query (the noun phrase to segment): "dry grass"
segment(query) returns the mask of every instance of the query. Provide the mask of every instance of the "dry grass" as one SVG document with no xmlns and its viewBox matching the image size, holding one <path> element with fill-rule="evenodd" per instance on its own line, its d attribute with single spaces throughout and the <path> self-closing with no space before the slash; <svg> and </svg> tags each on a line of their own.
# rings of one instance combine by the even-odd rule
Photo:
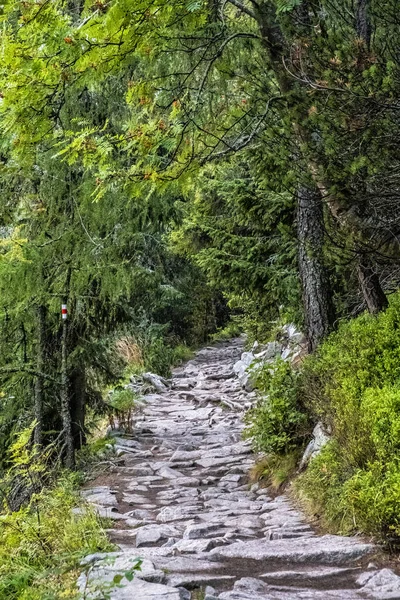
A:
<svg viewBox="0 0 400 600">
<path fill-rule="evenodd" d="M 271 487 L 273 491 L 277 492 L 290 481 L 291 478 L 296 474 L 299 457 L 298 453 L 294 452 L 283 456 L 275 455 L 264 456 L 254 465 L 250 471 L 250 481 L 253 483 L 260 482 Z"/>
<path fill-rule="evenodd" d="M 117 353 L 127 364 L 134 364 L 140 366 L 144 366 L 144 363 L 142 351 L 139 345 L 136 340 L 133 336 L 125 336 L 118 339 L 115 345 Z"/>
</svg>

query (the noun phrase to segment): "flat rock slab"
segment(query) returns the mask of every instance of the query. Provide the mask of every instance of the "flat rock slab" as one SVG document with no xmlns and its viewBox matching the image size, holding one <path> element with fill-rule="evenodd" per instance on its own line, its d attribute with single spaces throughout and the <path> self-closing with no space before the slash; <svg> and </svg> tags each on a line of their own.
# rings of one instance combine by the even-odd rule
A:
<svg viewBox="0 0 400 600">
<path fill-rule="evenodd" d="M 139 548 L 142 546 L 152 545 L 175 536 L 179 536 L 180 534 L 179 530 L 173 527 L 167 525 L 161 526 L 152 524 L 139 527 L 136 531 L 136 547 Z"/>
<path fill-rule="evenodd" d="M 288 590 L 282 589 L 280 590 L 275 587 L 270 586 L 259 580 L 251 578 L 243 578 L 235 583 L 233 591 L 219 595 L 218 598 L 222 600 L 289 600 L 322 600 L 326 599 L 355 600 L 361 600 L 354 590 L 317 591 L 315 590 L 311 591 L 295 588 Z"/>
<path fill-rule="evenodd" d="M 107 507 L 113 507 L 118 505 L 118 503 L 115 494 L 109 487 L 105 486 L 100 486 L 102 487 L 93 488 L 89 490 L 83 490 L 82 494 L 86 500 L 90 503 L 98 506 Z"/>
<path fill-rule="evenodd" d="M 183 589 L 173 587 L 160 584 L 151 583 L 138 579 L 134 579 L 133 581 L 125 584 L 122 581 L 122 587 L 116 590 L 111 593 L 110 600 L 190 600 L 191 596 L 189 592 Z"/>
<path fill-rule="evenodd" d="M 249 559 L 259 561 L 282 562 L 294 564 L 300 564 L 308 562 L 312 564 L 334 564 L 339 565 L 348 564 L 349 561 L 356 560 L 374 551 L 373 544 L 362 543 L 354 539 L 330 535 L 325 536 L 286 540 L 275 540 L 259 539 L 243 543 L 237 543 L 212 550 L 211 555 L 220 560 L 228 558 Z"/>
</svg>

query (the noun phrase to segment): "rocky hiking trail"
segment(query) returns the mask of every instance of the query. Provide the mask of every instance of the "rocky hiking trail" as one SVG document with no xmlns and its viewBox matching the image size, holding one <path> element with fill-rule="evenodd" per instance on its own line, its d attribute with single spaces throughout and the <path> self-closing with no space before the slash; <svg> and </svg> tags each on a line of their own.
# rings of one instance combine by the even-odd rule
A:
<svg viewBox="0 0 400 600">
<path fill-rule="evenodd" d="M 145 407 L 135 423 L 134 434 L 116 437 L 116 443 L 123 460 L 121 465 L 91 484 L 83 493 L 103 516 L 112 517 L 115 526 L 107 532 L 120 549 L 116 552 L 86 557 L 86 564 L 91 566 L 79 581 L 82 590 L 89 590 L 92 582 L 111 582 L 116 574 L 127 572 L 138 556 L 143 559 L 141 570 L 131 582 L 124 579 L 111 593 L 111 600 L 215 600 L 378 599 L 400 599 L 400 578 L 391 569 L 380 569 L 371 563 L 378 548 L 362 539 L 317 534 L 286 496 L 271 498 L 265 490 L 249 483 L 248 472 L 255 459 L 248 442 L 242 440 L 243 413 L 254 400 L 255 392 L 244 392 L 232 368 L 243 351 L 243 340 L 239 339 L 205 348 L 184 366 L 174 371 L 171 387 L 160 393 L 147 395 Z M 85 591 L 84 598 L 103 597 Z"/>
</svg>

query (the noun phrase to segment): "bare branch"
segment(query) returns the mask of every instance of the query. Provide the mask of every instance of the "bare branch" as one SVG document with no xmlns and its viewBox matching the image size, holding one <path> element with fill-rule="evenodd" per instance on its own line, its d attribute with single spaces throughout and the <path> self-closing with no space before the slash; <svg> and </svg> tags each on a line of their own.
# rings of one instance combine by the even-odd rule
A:
<svg viewBox="0 0 400 600">
<path fill-rule="evenodd" d="M 253 130 L 249 135 L 242 137 L 238 139 L 232 144 L 228 144 L 225 140 L 221 140 L 227 147 L 227 149 L 221 151 L 213 154 L 214 150 L 206 157 L 202 161 L 204 164 L 208 160 L 214 160 L 219 159 L 233 152 L 237 152 L 249 146 L 259 132 L 263 121 L 268 113 L 270 106 L 274 101 L 282 100 L 284 97 L 280 95 L 269 98 L 265 110 L 259 119 L 256 125 Z"/>
</svg>

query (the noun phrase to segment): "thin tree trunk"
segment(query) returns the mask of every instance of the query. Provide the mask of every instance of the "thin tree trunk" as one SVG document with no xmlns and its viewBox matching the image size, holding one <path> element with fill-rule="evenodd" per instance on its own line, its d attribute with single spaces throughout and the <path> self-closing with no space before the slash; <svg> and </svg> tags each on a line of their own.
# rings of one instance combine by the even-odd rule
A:
<svg viewBox="0 0 400 600">
<path fill-rule="evenodd" d="M 371 39 L 371 35 L 372 31 L 370 18 L 368 13 L 369 11 L 370 0 L 357 0 L 356 15 L 356 30 L 359 37 L 364 40 L 368 48 L 370 47 Z"/>
<path fill-rule="evenodd" d="M 44 402 L 43 398 L 44 392 L 44 383 L 43 378 L 40 374 L 44 372 L 44 360 L 46 336 L 45 325 L 46 310 L 42 304 L 37 307 L 37 346 L 36 350 L 37 356 L 36 362 L 37 366 L 37 374 L 35 382 L 35 389 L 34 393 L 35 399 L 35 415 L 36 425 L 34 433 L 34 442 L 36 445 L 41 446 L 43 442 L 43 406 Z"/>
<path fill-rule="evenodd" d="M 362 253 L 359 257 L 359 261 L 357 267 L 357 274 L 365 302 L 370 313 L 375 314 L 380 312 L 388 307 L 388 300 L 381 286 L 378 274 L 376 272 L 369 257 Z"/>
<path fill-rule="evenodd" d="M 72 422 L 69 399 L 69 383 L 67 357 L 67 344 L 68 328 L 67 321 L 66 318 L 63 322 L 61 349 L 62 354 L 61 369 L 61 412 L 62 420 L 66 451 L 65 454 L 65 463 L 66 467 L 72 469 L 75 465 L 75 459 L 74 444 L 72 430 Z"/>
<path fill-rule="evenodd" d="M 334 311 L 329 280 L 323 262 L 324 229 L 322 200 L 318 188 L 302 186 L 298 190 L 297 203 L 297 225 L 299 249 L 298 250 L 299 270 L 302 287 L 306 333 L 309 351 L 314 351 L 322 340 L 329 332 L 332 326 Z"/>
<path fill-rule="evenodd" d="M 84 366 L 74 369 L 70 376 L 70 407 L 72 423 L 72 434 L 74 442 L 75 451 L 79 449 L 86 443 L 85 420 L 86 392 L 86 374 Z"/>
</svg>

